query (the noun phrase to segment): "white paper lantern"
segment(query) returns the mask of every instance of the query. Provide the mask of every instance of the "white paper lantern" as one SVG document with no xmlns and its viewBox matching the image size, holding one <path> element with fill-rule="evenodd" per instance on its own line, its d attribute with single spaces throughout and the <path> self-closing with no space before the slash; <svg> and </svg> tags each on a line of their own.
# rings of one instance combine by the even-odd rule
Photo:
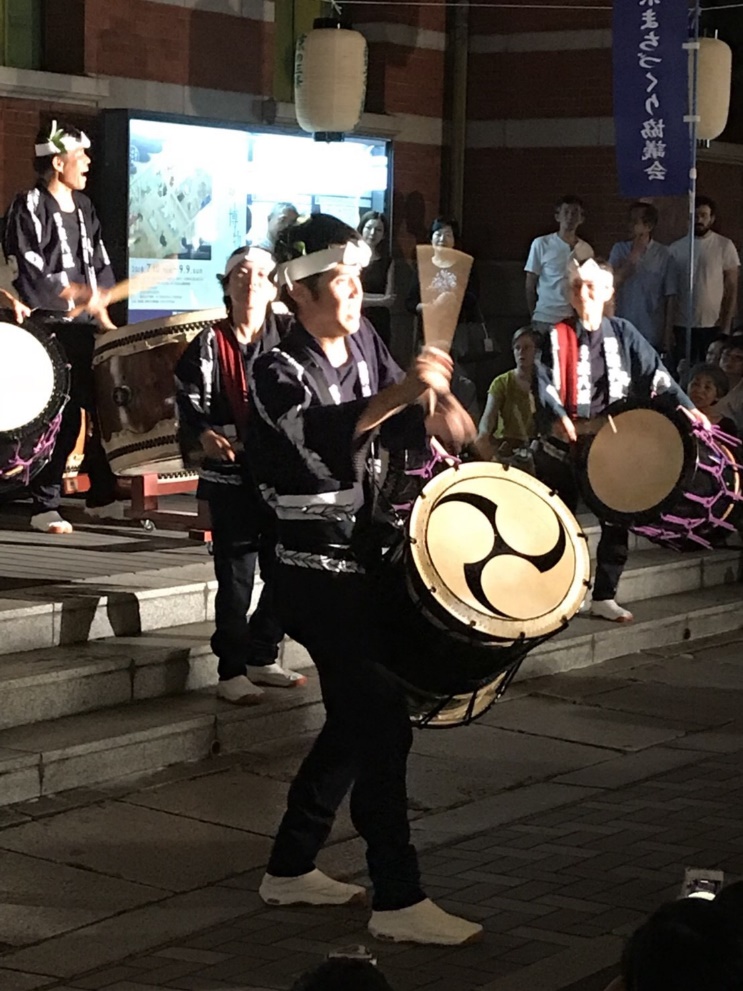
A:
<svg viewBox="0 0 743 991">
<path fill-rule="evenodd" d="M 316 20 L 313 30 L 299 38 L 296 46 L 294 79 L 296 116 L 300 127 L 309 133 L 336 134 L 352 131 L 358 123 L 362 113 L 366 91 L 368 51 L 365 38 L 360 33 L 326 19 Z"/>
<path fill-rule="evenodd" d="M 697 139 L 709 141 L 718 137 L 724 131 L 728 118 L 731 89 L 732 57 L 731 48 L 722 40 L 711 38 L 700 38 L 698 69 L 697 113 L 700 119 L 697 125 Z"/>
</svg>

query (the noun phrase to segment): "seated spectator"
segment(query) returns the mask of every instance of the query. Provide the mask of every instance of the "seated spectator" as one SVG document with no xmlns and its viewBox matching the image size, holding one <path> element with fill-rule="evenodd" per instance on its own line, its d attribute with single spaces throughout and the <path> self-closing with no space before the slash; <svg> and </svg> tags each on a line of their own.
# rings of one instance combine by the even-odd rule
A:
<svg viewBox="0 0 743 991">
<path fill-rule="evenodd" d="M 720 333 L 711 341 L 707 349 L 705 357 L 705 363 L 719 365 L 723 349 L 731 339 L 731 335 Z"/>
<path fill-rule="evenodd" d="M 368 961 L 339 957 L 326 960 L 315 969 L 304 974 L 293 984 L 291 991 L 393 991 L 390 985 L 374 963 Z"/>
<path fill-rule="evenodd" d="M 743 436 L 743 335 L 735 335 L 724 345 L 720 359 L 720 367 L 725 374 L 729 384 L 729 392 L 718 402 L 717 411 L 721 416 L 729 417 L 735 423 L 738 435 Z"/>
<path fill-rule="evenodd" d="M 492 458 L 497 450 L 505 446 L 509 454 L 516 448 L 523 446 L 535 436 L 534 416 L 535 404 L 532 389 L 535 364 L 538 353 L 539 336 L 529 325 L 516 330 L 512 340 L 513 353 L 516 364 L 515 368 L 495 378 L 490 386 L 485 411 L 480 421 L 476 444 L 483 457 Z M 495 445 L 494 440 L 502 441 Z"/>
<path fill-rule="evenodd" d="M 621 960 L 621 979 L 609 986 L 627 991 L 739 991 L 743 986 L 743 930 L 740 919 L 731 912 L 732 904 L 695 898 L 686 898 L 661 906 L 629 939 Z"/>
<path fill-rule="evenodd" d="M 387 221 L 385 215 L 377 211 L 368 211 L 362 216 L 357 229 L 372 251 L 372 258 L 369 265 L 361 271 L 361 281 L 364 294 L 362 312 L 370 321 L 389 350 L 391 338 L 391 309 L 395 302 L 394 281 L 394 268 L 390 254 Z"/>
<path fill-rule="evenodd" d="M 737 434 L 736 426 L 733 420 L 719 412 L 717 404 L 729 391 L 728 380 L 721 368 L 714 364 L 703 363 L 694 367 L 691 372 L 687 393 L 689 397 L 697 408 L 707 416 L 710 421 L 725 432 L 733 435 Z"/>
</svg>

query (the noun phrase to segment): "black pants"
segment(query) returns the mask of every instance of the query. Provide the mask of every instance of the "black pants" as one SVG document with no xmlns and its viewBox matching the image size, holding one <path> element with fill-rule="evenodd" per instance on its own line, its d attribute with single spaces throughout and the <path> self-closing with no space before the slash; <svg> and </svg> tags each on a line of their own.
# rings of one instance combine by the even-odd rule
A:
<svg viewBox="0 0 743 991">
<path fill-rule="evenodd" d="M 398 685 L 379 662 L 385 649 L 381 631 L 374 619 L 375 596 L 369 580 L 363 575 L 340 575 L 279 564 L 277 571 L 277 601 L 286 632 L 305 646 L 317 666 L 327 715 L 325 724 L 290 788 L 286 812 L 279 827 L 267 871 L 275 876 L 297 876 L 314 869 L 316 856 L 329 835 L 339 805 L 350 788 L 350 808 L 353 824 L 367 844 L 367 863 L 374 890 L 373 908 L 392 911 L 423 900 L 416 852 L 411 843 L 407 811 L 406 768 L 412 737 L 406 702 Z"/>
<path fill-rule="evenodd" d="M 245 673 L 246 666 L 266 666 L 276 661 L 284 632 L 276 614 L 274 600 L 276 526 L 266 509 L 256 504 L 256 497 L 251 489 L 243 485 L 211 484 L 207 493 L 212 525 L 214 567 L 218 586 L 215 602 L 215 631 L 211 639 L 212 650 L 218 659 L 219 680 L 227 680 Z M 248 622 L 247 616 L 253 591 L 257 563 L 264 585 L 257 607 Z"/>
<path fill-rule="evenodd" d="M 705 361 L 707 349 L 712 341 L 720 333 L 719 326 L 711 327 L 695 327 L 691 329 L 691 364 L 687 374 L 695 364 Z M 675 376 L 680 361 L 685 358 L 686 350 L 686 327 L 674 326 L 673 331 L 674 335 L 672 360 L 674 365 L 671 371 Z"/>
<path fill-rule="evenodd" d="M 71 382 L 70 398 L 65 408 L 51 458 L 42 470 L 31 480 L 28 489 L 32 497 L 32 515 L 58 509 L 61 498 L 62 479 L 67 461 L 76 444 L 81 424 L 81 409 L 89 413 L 92 424 L 92 435 L 87 438 L 84 461 L 81 467 L 89 476 L 91 486 L 85 501 L 90 506 L 102 506 L 114 501 L 116 480 L 111 470 L 102 446 L 96 412 L 92 361 L 95 337 L 93 328 L 90 324 L 71 323 L 50 325 L 48 329 L 55 334 L 64 351 L 70 366 Z"/>
<path fill-rule="evenodd" d="M 596 567 L 592 596 L 595 601 L 611 600 L 616 597 L 618 585 L 628 557 L 628 527 L 600 520 L 601 535 L 596 554 Z M 539 448 L 535 451 L 534 460 L 537 477 L 545 484 L 556 491 L 572 512 L 576 512 L 580 492 L 573 460 L 561 460 L 548 454 L 544 449 Z"/>
</svg>

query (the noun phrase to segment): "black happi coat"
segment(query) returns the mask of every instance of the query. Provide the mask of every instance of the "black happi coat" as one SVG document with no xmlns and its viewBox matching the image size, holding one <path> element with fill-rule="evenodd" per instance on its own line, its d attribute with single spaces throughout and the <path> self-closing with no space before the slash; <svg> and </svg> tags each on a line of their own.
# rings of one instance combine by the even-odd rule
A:
<svg viewBox="0 0 743 991">
<path fill-rule="evenodd" d="M 279 527 L 279 558 L 283 563 L 344 573 L 364 571 L 352 548 L 355 524 L 368 507 L 369 494 L 365 471 L 369 437 L 355 438 L 356 426 L 371 397 L 404 376 L 367 320 L 362 317 L 359 331 L 346 338 L 351 358 L 343 370 L 332 367 L 319 344 L 297 320 L 279 346 L 255 361 L 250 385 L 251 415 L 248 426 L 248 448 L 251 463 L 264 495 L 277 514 Z M 423 446 L 425 439 L 422 407 L 407 407 L 381 425 L 379 433 L 381 443 L 391 449 Z"/>
<path fill-rule="evenodd" d="M 70 274 L 79 273 L 91 289 L 112 287 L 116 282 L 102 237 L 100 225 L 94 207 L 87 196 L 75 190 L 73 194 L 80 234 L 78 256 L 73 258 L 68 245 L 60 207 L 43 182 L 39 182 L 34 188 L 15 197 L 6 216 L 3 249 L 8 262 L 17 264 L 17 275 L 13 283 L 20 299 L 32 308 L 56 312 L 62 316 L 75 305 L 60 298 L 59 293 L 71 283 Z"/>
</svg>

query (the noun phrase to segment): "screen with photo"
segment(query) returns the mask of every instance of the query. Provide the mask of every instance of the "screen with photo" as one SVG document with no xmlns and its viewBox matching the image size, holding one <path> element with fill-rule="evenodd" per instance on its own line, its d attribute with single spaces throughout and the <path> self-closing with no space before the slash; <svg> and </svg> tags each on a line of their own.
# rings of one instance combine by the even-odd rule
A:
<svg viewBox="0 0 743 991">
<path fill-rule="evenodd" d="M 130 279 L 159 266 L 163 278 L 133 295 L 129 301 L 129 322 L 220 306 L 223 293 L 216 277 L 223 271 L 226 258 L 239 245 L 267 243 L 270 212 L 279 204 L 292 204 L 300 215 L 321 212 L 332 213 L 355 227 L 364 211 L 386 209 L 389 175 L 387 146 L 384 140 L 350 137 L 339 143 L 318 143 L 308 135 L 256 131 L 242 128 L 130 117 L 128 139 L 129 171 L 126 244 L 128 272 Z"/>
</svg>

